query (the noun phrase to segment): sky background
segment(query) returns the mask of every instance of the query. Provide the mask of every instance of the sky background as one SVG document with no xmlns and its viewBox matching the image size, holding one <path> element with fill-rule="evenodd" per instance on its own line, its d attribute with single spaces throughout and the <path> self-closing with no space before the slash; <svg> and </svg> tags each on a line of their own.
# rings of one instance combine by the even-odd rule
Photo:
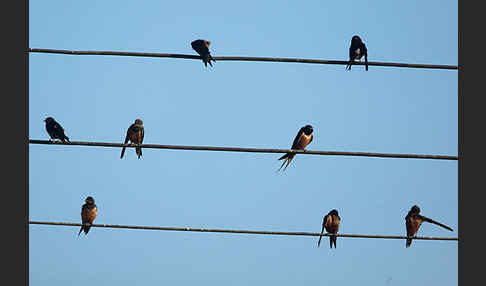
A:
<svg viewBox="0 0 486 286">
<path fill-rule="evenodd" d="M 314 126 L 314 140 L 307 149 L 318 150 L 457 155 L 457 71 L 370 66 L 368 73 L 359 65 L 346 72 L 344 65 L 221 61 L 206 69 L 201 60 L 104 56 L 78 56 L 31 53 L 29 57 L 29 138 L 49 140 L 43 119 L 51 115 L 62 125 L 71 140 L 123 143 L 128 126 L 141 117 L 145 127 L 144 143 L 289 149 L 298 129 L 308 123 Z M 29 219 L 39 221 L 80 222 L 80 208 L 88 194 L 94 197 L 99 210 L 95 223 L 109 224 L 320 232 L 323 216 L 335 207 L 342 218 L 340 234 L 406 235 L 404 218 L 412 205 L 418 204 L 424 214 L 454 228 L 454 233 L 430 224 L 424 224 L 417 235 L 458 237 L 457 161 L 304 155 L 297 155 L 284 173 L 277 173 L 280 154 L 246 153 L 145 149 L 139 161 L 131 147 L 120 161 L 121 148 L 29 145 Z M 95 1 L 30 1 L 29 46 L 33 48 L 128 51 L 195 54 L 189 42 L 200 38 L 210 40 L 212 56 L 255 56 L 347 60 L 351 36 L 359 34 L 367 46 L 370 61 L 457 65 L 457 1 L 414 1 Z M 151 285 L 165 283 L 176 285 L 244 285 L 269 283 L 283 286 L 300 284 L 375 285 L 457 285 L 458 241 L 414 241 L 407 250 L 404 240 L 337 238 L 337 249 L 329 249 L 328 236 L 317 249 L 317 237 L 274 236 L 92 228 L 87 236 L 77 236 L 79 227 L 29 226 L 29 263 L 30 285 Z"/>
</svg>

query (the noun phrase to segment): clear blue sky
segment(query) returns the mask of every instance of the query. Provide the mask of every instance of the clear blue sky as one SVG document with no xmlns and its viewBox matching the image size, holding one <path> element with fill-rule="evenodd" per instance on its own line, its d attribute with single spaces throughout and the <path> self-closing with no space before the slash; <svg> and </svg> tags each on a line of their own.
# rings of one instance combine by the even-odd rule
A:
<svg viewBox="0 0 486 286">
<path fill-rule="evenodd" d="M 348 72 L 343 65 L 219 61 L 211 69 L 198 60 L 101 56 L 77 56 L 46 54 L 29 54 L 29 134 L 31 139 L 49 139 L 42 120 L 49 115 L 61 123 L 72 141 L 123 142 L 128 126 L 137 118 L 144 119 L 145 143 L 159 144 L 289 148 L 298 129 L 306 124 L 314 125 L 314 139 L 308 150 L 324 150 L 457 155 L 457 71 L 375 67 L 356 66 Z M 285 173 L 277 173 L 280 154 L 241 153 L 144 149 L 140 161 L 131 147 L 121 161 L 119 148 L 29 145 L 29 216 L 30 220 L 80 222 L 80 209 L 86 196 L 93 195 L 100 210 L 95 223 L 319 232 L 323 216 L 336 207 L 342 219 L 340 233 L 405 235 L 404 217 L 413 204 L 418 204 L 424 214 L 454 228 L 454 233 L 427 223 L 420 228 L 419 236 L 458 236 L 457 161 L 297 155 Z M 401 62 L 457 65 L 457 1 L 410 1 L 190 1 L 30 1 L 29 45 L 33 48 L 132 51 L 195 54 L 189 43 L 198 38 L 210 40 L 213 56 L 262 56 L 347 60 L 350 38 L 358 33 L 368 47 L 370 61 Z M 149 285 L 167 283 L 178 285 L 242 285 L 269 283 L 283 285 L 337 283 L 341 285 L 457 285 L 457 241 L 416 241 L 406 250 L 404 240 L 338 238 L 337 249 L 329 249 L 327 236 L 319 249 L 316 238 L 205 233 L 192 233 L 93 228 L 88 235 L 77 237 L 78 227 L 29 226 L 29 263 L 30 285 Z"/>
</svg>

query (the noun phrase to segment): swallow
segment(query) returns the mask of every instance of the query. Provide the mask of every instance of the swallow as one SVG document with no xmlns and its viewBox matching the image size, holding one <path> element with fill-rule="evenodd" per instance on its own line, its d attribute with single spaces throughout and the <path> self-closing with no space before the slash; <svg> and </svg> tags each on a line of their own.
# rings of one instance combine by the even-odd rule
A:
<svg viewBox="0 0 486 286">
<path fill-rule="evenodd" d="M 45 126 L 48 133 L 51 139 L 58 139 L 62 141 L 64 143 L 69 142 L 70 144 L 69 138 L 65 135 L 63 127 L 51 117 L 47 117 L 44 121 L 46 124 Z"/>
<path fill-rule="evenodd" d="M 127 144 L 129 140 L 134 144 L 142 144 L 144 136 L 144 132 L 143 121 L 140 119 L 136 119 L 134 123 L 128 128 L 124 144 Z M 136 148 L 135 146 L 136 152 L 136 153 L 139 159 L 142 155 L 142 148 L 138 146 Z M 120 158 L 122 159 L 124 155 L 126 147 L 124 146 L 122 150 Z"/>
<path fill-rule="evenodd" d="M 191 44 L 192 48 L 200 55 L 205 65 L 206 68 L 208 62 L 213 68 L 211 61 L 215 62 L 215 61 L 211 55 L 209 49 L 210 43 L 211 45 L 210 41 L 203 40 L 201 39 L 197 39 L 199 40 L 192 41 Z"/>
<path fill-rule="evenodd" d="M 352 69 L 351 68 L 352 62 L 354 62 L 356 58 L 357 59 L 361 61 L 361 59 L 364 54 L 365 60 L 365 67 L 366 71 L 368 71 L 368 67 L 367 50 L 366 46 L 362 41 L 360 37 L 356 35 L 355 34 L 352 38 L 351 43 L 349 50 L 349 62 L 346 68 L 348 70 Z"/>
<path fill-rule="evenodd" d="M 296 150 L 303 150 L 312 142 L 313 138 L 313 127 L 310 125 L 306 125 L 300 129 L 293 142 L 291 149 Z M 286 165 L 284 169 L 284 172 L 296 154 L 294 153 L 286 153 L 281 157 L 277 160 L 281 160 L 285 159 L 285 160 L 277 171 L 279 171 L 286 163 Z"/>
<path fill-rule="evenodd" d="M 322 226 L 321 234 L 323 234 L 325 229 L 328 233 L 333 234 L 337 234 L 340 224 L 340 218 L 337 210 L 333 208 L 325 217 L 324 215 Z M 332 235 L 330 237 L 330 247 L 331 249 L 334 243 L 334 248 L 336 248 L 337 237 Z M 318 242 L 318 248 L 320 245 L 320 241 L 321 243 L 322 236 L 320 236 Z"/>
<path fill-rule="evenodd" d="M 94 198 L 90 196 L 88 196 L 85 200 L 85 204 L 82 205 L 81 213 L 82 225 L 78 234 L 78 238 L 80 234 L 84 229 L 85 235 L 87 235 L 90 229 L 93 222 L 97 215 L 97 207 L 95 203 Z"/>
<path fill-rule="evenodd" d="M 453 229 L 445 225 L 431 219 L 427 217 L 420 215 L 420 210 L 419 206 L 415 205 L 410 209 L 410 210 L 405 218 L 407 235 L 406 246 L 406 248 L 410 247 L 410 246 L 412 242 L 412 237 L 414 237 L 417 233 L 422 223 L 423 222 L 427 222 L 435 224 L 440 226 L 451 231 L 453 231 Z"/>
</svg>

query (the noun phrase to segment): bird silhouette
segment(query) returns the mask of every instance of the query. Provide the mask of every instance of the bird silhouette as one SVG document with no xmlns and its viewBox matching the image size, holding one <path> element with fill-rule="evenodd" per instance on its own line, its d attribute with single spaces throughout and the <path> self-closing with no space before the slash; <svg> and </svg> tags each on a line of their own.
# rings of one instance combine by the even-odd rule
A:
<svg viewBox="0 0 486 286">
<path fill-rule="evenodd" d="M 341 219 L 340 218 L 337 210 L 333 208 L 325 217 L 324 215 L 322 226 L 321 234 L 323 234 L 325 229 L 330 235 L 330 247 L 331 249 L 334 243 L 334 248 L 336 248 L 337 237 L 332 235 L 333 234 L 337 234 L 339 230 L 340 223 Z M 318 248 L 320 245 L 320 241 L 321 243 L 322 236 L 320 236 L 318 242 Z"/>
<path fill-rule="evenodd" d="M 215 62 L 215 61 L 211 55 L 209 49 L 211 42 L 206 40 L 200 39 L 191 42 L 191 45 L 194 50 L 200 55 L 206 67 L 207 67 L 208 62 L 213 68 L 211 61 Z"/>
<path fill-rule="evenodd" d="M 134 144 L 138 144 L 136 145 L 142 144 L 144 137 L 144 132 L 143 121 L 140 119 L 136 119 L 134 123 L 130 125 L 130 126 L 127 131 L 126 136 L 124 143 L 125 144 L 127 144 L 129 140 L 130 142 Z M 140 146 L 136 146 L 138 147 L 135 147 L 136 153 L 139 159 L 142 155 L 142 149 Z M 120 159 L 122 159 L 124 155 L 126 147 L 124 146 L 121 153 Z"/>
<path fill-rule="evenodd" d="M 61 140 L 63 143 L 69 142 L 70 144 L 69 138 L 65 135 L 63 127 L 51 117 L 46 117 L 48 118 L 44 119 L 46 129 L 51 139 L 57 139 Z"/>
<path fill-rule="evenodd" d="M 352 64 L 356 59 L 360 60 L 364 55 L 365 59 L 365 68 L 367 72 L 368 70 L 367 46 L 364 44 L 359 36 L 355 35 L 352 38 L 349 50 L 349 62 L 347 66 L 347 70 L 350 70 Z"/>
<path fill-rule="evenodd" d="M 89 196 L 85 199 L 85 204 L 82 205 L 81 213 L 82 225 L 80 231 L 79 229 L 78 237 L 83 230 L 87 236 L 93 222 L 97 215 L 97 210 L 98 210 L 93 197 Z"/>
<path fill-rule="evenodd" d="M 438 225 L 442 227 L 451 231 L 453 231 L 453 229 L 447 226 L 429 218 L 422 215 L 420 215 L 420 210 L 419 206 L 415 205 L 414 204 L 410 210 L 405 218 L 406 224 L 407 237 L 408 237 L 406 241 L 406 248 L 410 247 L 410 246 L 412 242 L 412 237 L 414 237 L 417 233 L 422 223 L 422 222 L 426 222 Z"/>
<path fill-rule="evenodd" d="M 293 142 L 291 149 L 296 150 L 303 150 L 312 142 L 313 138 L 313 127 L 310 125 L 306 125 L 299 130 Z M 284 172 L 296 154 L 294 153 L 286 153 L 281 157 L 277 160 L 284 160 L 284 161 L 280 167 L 277 171 L 279 171 L 286 163 L 286 165 L 284 169 Z"/>
</svg>

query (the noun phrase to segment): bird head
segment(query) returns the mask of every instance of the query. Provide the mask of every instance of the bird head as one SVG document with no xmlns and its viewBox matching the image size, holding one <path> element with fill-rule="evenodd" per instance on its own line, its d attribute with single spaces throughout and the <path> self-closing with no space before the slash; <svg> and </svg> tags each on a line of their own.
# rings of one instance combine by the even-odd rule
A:
<svg viewBox="0 0 486 286">
<path fill-rule="evenodd" d="M 135 124 L 139 125 L 143 125 L 143 121 L 140 119 L 136 119 L 135 122 Z"/>
<path fill-rule="evenodd" d="M 419 214 L 420 212 L 421 211 L 419 206 L 418 205 L 414 205 L 410 210 L 409 213 L 412 214 Z"/>
<path fill-rule="evenodd" d="M 362 42 L 361 38 L 357 35 L 354 35 L 352 38 L 352 43 L 358 43 Z"/>
<path fill-rule="evenodd" d="M 44 122 L 49 123 L 49 122 L 53 122 L 54 120 L 52 117 L 48 117 L 44 119 Z"/>
<path fill-rule="evenodd" d="M 303 127 L 303 132 L 307 135 L 311 135 L 313 132 L 313 127 L 311 125 L 307 125 Z"/>
<path fill-rule="evenodd" d="M 90 196 L 88 196 L 85 200 L 86 203 L 90 205 L 94 204 L 95 202 L 94 198 Z"/>
<path fill-rule="evenodd" d="M 331 215 L 338 216 L 338 211 L 335 209 L 334 209 L 330 211 L 329 214 L 329 215 L 333 216 Z"/>
</svg>

